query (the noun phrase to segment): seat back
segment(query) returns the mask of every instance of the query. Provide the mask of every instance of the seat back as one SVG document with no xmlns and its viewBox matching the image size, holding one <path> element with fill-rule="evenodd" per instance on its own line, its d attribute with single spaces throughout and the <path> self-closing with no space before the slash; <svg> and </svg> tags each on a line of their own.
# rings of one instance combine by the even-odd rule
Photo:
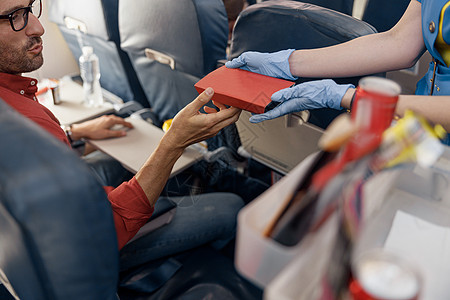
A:
<svg viewBox="0 0 450 300">
<path fill-rule="evenodd" d="M 323 7 L 344 13 L 351 16 L 352 15 L 353 7 L 353 0 L 332 0 L 334 1 L 326 0 L 294 0 L 297 1 L 307 3 Z"/>
<path fill-rule="evenodd" d="M 85 164 L 80 161 L 76 154 L 33 123 L 15 112 L 1 100 L 0 102 L 0 189 L 0 279 L 18 298 L 42 300 L 57 299 L 116 299 L 116 292 L 118 277 L 118 257 L 117 240 L 110 206 L 103 189 L 96 181 Z"/>
<path fill-rule="evenodd" d="M 375 33 L 375 29 L 366 23 L 350 16 L 336 11 L 310 4 L 295 1 L 279 0 L 277 1 L 267 1 L 250 6 L 241 13 L 235 25 L 231 42 L 230 59 L 234 58 L 247 51 L 274 52 L 285 49 L 309 49 L 335 45 L 363 35 Z M 305 125 L 299 118 L 305 119 L 302 114 L 290 114 L 286 116 L 256 124 L 251 124 L 248 120 L 249 115 L 243 113 L 236 124 L 239 132 L 243 147 L 257 160 L 283 174 L 287 173 L 311 153 L 319 150 L 317 144 L 322 132 L 337 115 L 343 112 L 331 109 L 316 109 L 310 111 L 309 121 Z M 335 81 L 339 83 L 351 83 L 357 86 L 360 76 L 350 78 L 336 78 Z M 315 80 L 318 78 L 301 78 L 297 82 Z"/>
<path fill-rule="evenodd" d="M 324 47 L 342 43 L 360 36 L 377 32 L 371 25 L 345 14 L 332 10 L 314 5 L 295 1 L 281 0 L 273 0 L 250 6 L 241 13 L 235 25 L 231 42 L 230 59 L 234 58 L 246 51 L 273 52 L 285 49 L 310 49 Z M 319 109 L 311 111 L 310 123 L 325 129 L 339 112 L 329 109 Z M 351 83 L 357 85 L 360 77 L 353 77 L 349 78 L 335 78 L 336 83 Z M 313 80 L 311 79 L 301 78 L 298 82 Z"/>
<path fill-rule="evenodd" d="M 226 58 L 226 50 L 228 34 L 228 22 L 223 0 L 121 0 L 119 4 L 119 25 L 121 40 L 121 46 L 129 55 L 148 99 L 155 113 L 163 120 L 171 118 L 183 107 L 198 95 L 193 85 L 202 77 L 217 67 L 217 61 Z"/>
<path fill-rule="evenodd" d="M 128 56 L 120 47 L 120 38 L 118 26 L 118 0 L 79 0 L 75 1 L 67 0 L 54 0 L 50 2 L 49 12 L 50 20 L 57 24 L 63 36 L 76 60 L 82 55 L 82 45 L 89 45 L 93 47 L 95 52 L 99 57 L 101 75 L 100 82 L 103 88 L 122 98 L 126 102 L 133 100 L 137 101 L 145 107 L 150 107 L 145 94 L 140 84 L 130 60 Z"/>
<path fill-rule="evenodd" d="M 388 30 L 392 28 L 400 19 L 405 11 L 407 7 L 411 0 L 367 0 L 365 9 L 363 13 L 362 20 L 370 24 L 376 28 L 378 32 L 383 32 Z"/>
</svg>

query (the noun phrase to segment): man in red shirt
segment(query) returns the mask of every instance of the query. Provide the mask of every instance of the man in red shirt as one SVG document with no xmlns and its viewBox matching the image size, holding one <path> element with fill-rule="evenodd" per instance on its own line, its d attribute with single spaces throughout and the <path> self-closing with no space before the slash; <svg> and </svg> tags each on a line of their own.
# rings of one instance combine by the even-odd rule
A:
<svg viewBox="0 0 450 300">
<path fill-rule="evenodd" d="M 186 147 L 213 136 L 224 127 L 233 123 L 239 118 L 240 110 L 217 104 L 218 111 L 204 106 L 206 114 L 202 114 L 198 111 L 210 100 L 214 92 L 210 87 L 176 115 L 171 127 L 161 140 L 159 145 L 136 175 L 130 181 L 122 183 L 118 188 L 105 187 L 112 209 L 120 249 L 126 244 L 147 221 L 151 215 L 155 204 L 170 175 L 173 166 Z M 43 65 L 43 46 L 41 37 L 45 31 L 38 19 L 42 9 L 41 0 L 5 0 L 0 2 L 0 97 L 8 104 L 65 143 L 70 144 L 56 117 L 46 108 L 38 102 L 35 94 L 37 90 L 37 80 L 21 76 L 22 73 L 34 71 Z M 175 234 L 189 240 L 189 234 L 206 237 L 181 245 L 170 245 L 167 252 L 163 247 L 151 245 L 155 249 L 154 253 L 144 255 L 141 261 L 130 262 L 129 266 L 139 263 L 193 247 L 216 240 L 225 240 L 234 233 L 235 219 L 237 212 L 243 203 L 239 197 L 229 194 L 217 194 L 209 197 L 205 195 L 198 199 L 186 210 L 178 209 L 174 221 L 164 228 L 163 234 L 156 238 L 164 239 L 165 233 L 171 240 Z M 111 116 L 97 119 L 72 126 L 72 139 L 84 138 L 99 139 L 124 135 L 125 132 L 109 130 L 115 124 L 122 124 L 131 128 L 131 124 L 120 118 Z M 191 227 L 189 222 L 190 218 L 196 222 L 203 220 L 209 223 Z M 141 242 L 139 247 L 146 247 L 147 244 Z M 138 249 L 150 253 L 151 249 Z"/>
</svg>

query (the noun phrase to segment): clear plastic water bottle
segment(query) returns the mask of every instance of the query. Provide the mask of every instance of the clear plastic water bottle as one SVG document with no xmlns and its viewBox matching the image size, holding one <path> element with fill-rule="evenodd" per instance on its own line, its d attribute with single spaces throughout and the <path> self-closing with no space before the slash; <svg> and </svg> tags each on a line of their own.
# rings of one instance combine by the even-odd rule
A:
<svg viewBox="0 0 450 300">
<path fill-rule="evenodd" d="M 99 78 L 100 80 L 100 75 L 99 60 L 97 56 L 93 51 L 93 48 L 89 46 L 84 46 L 82 49 L 82 54 L 79 59 L 80 71 L 83 82 L 84 97 L 85 105 L 91 107 L 97 107 L 103 105 L 103 98 Z"/>
</svg>

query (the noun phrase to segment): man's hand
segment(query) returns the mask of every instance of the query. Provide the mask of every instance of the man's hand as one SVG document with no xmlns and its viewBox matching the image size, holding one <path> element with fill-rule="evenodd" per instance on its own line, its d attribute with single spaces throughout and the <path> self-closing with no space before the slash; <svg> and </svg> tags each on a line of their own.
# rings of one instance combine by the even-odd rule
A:
<svg viewBox="0 0 450 300">
<path fill-rule="evenodd" d="M 181 155 L 186 147 L 214 136 L 223 128 L 237 121 L 239 117 L 241 110 L 233 107 L 227 109 L 224 105 L 217 103 L 213 103 L 218 107 L 218 111 L 214 109 L 205 107 L 206 114 L 198 112 L 212 97 L 214 93 L 213 88 L 207 88 L 204 92 L 179 112 L 174 118 L 170 127 L 161 140 L 157 148 L 138 172 L 135 177 L 145 193 L 151 204 L 154 205 L 166 183 L 174 164 Z"/>
<path fill-rule="evenodd" d="M 281 78 L 291 80 L 296 80 L 297 78 L 292 75 L 290 69 L 289 62 L 289 58 L 291 54 L 296 50 L 292 49 L 289 49 L 271 53 L 263 53 L 251 51 L 243 53 L 238 57 L 230 61 L 226 62 L 225 66 L 228 68 L 238 68 L 256 73 L 273 77 Z"/>
<path fill-rule="evenodd" d="M 72 125 L 72 140 L 78 140 L 84 138 L 96 140 L 125 136 L 126 134 L 126 130 L 110 130 L 115 125 L 122 125 L 128 128 L 133 128 L 132 124 L 117 116 L 111 115 L 105 115 L 92 120 L 81 123 Z"/>
<path fill-rule="evenodd" d="M 204 140 L 214 136 L 223 128 L 234 123 L 238 120 L 241 110 L 233 107 L 227 108 L 223 105 L 219 103 L 213 103 L 218 107 L 218 111 L 212 108 L 204 106 L 212 97 L 214 93 L 213 88 L 208 88 L 194 100 L 184 108 L 176 115 L 168 132 L 166 133 L 162 142 L 169 143 L 171 148 L 178 149 L 183 149 L 190 145 Z M 199 111 L 203 106 L 206 113 L 205 115 Z"/>
</svg>

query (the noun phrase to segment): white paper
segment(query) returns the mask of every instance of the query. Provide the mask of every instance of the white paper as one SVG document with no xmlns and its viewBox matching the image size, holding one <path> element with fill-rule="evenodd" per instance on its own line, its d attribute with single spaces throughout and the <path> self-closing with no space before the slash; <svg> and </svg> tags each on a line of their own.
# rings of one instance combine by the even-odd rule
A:
<svg viewBox="0 0 450 300">
<path fill-rule="evenodd" d="M 395 253 L 413 262 L 418 268 L 421 274 L 423 281 L 422 291 L 419 299 L 424 300 L 443 300 L 450 299 L 450 239 L 450 228 L 437 225 L 434 224 L 402 211 L 397 211 L 390 231 L 384 247 L 385 250 Z"/>
</svg>

